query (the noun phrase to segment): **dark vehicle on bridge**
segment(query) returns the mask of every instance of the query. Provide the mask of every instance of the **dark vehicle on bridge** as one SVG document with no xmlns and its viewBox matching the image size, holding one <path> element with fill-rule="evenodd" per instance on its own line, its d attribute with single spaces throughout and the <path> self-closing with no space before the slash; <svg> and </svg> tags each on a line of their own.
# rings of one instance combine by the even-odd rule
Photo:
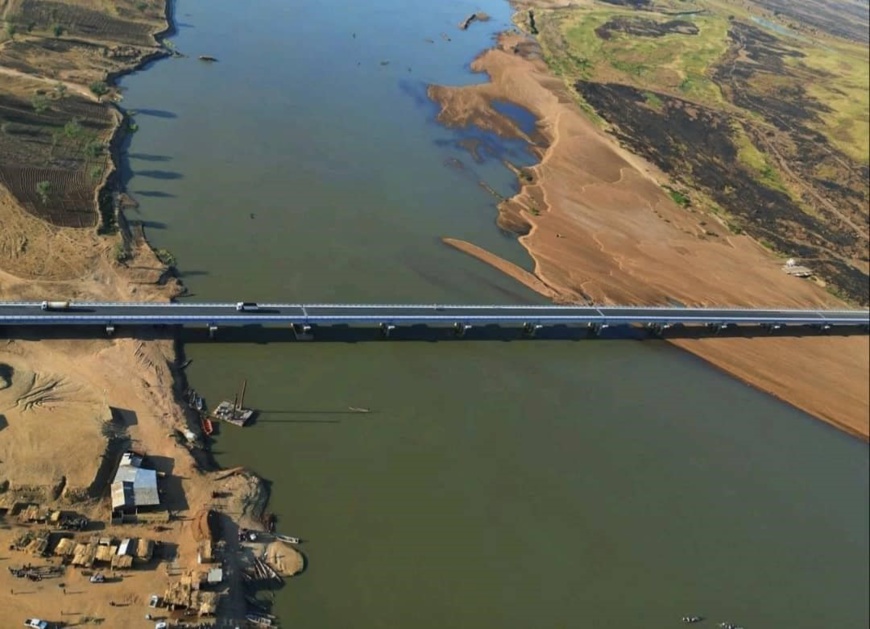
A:
<svg viewBox="0 0 870 629">
<path fill-rule="evenodd" d="M 236 305 L 236 310 L 242 312 L 260 311 L 259 305 L 254 302 L 238 302 Z"/>
</svg>

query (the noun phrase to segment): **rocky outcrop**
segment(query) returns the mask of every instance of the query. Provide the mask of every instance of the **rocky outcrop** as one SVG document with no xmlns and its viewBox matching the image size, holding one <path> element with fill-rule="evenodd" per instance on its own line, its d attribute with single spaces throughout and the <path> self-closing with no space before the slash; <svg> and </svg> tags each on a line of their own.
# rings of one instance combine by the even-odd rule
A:
<svg viewBox="0 0 870 629">
<path fill-rule="evenodd" d="M 470 15 L 458 25 L 461 30 L 465 30 L 475 21 L 487 21 L 490 19 L 489 15 L 483 12 L 475 12 Z"/>
</svg>

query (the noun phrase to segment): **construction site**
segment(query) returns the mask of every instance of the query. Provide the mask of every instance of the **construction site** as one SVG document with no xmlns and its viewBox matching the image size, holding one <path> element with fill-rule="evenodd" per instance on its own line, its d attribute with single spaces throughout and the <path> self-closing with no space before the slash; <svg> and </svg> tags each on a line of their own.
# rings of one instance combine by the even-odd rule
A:
<svg viewBox="0 0 870 629">
<path fill-rule="evenodd" d="M 67 511 L 51 505 L 17 503 L 0 509 L 0 541 L 7 550 L 7 569 L 0 576 L 14 600 L 34 600 L 28 615 L 47 620 L 52 627 L 105 622 L 105 617 L 76 612 L 77 603 L 83 598 L 107 598 L 110 610 L 126 615 L 136 609 L 157 627 L 211 627 L 219 619 L 228 619 L 240 626 L 277 627 L 277 619 L 269 613 L 269 592 L 282 587 L 286 578 L 303 571 L 305 561 L 295 545 L 302 541 L 266 531 L 257 508 L 265 503 L 261 495 L 255 504 L 241 504 L 234 499 L 259 480 L 241 468 L 213 474 L 209 505 L 186 517 L 160 507 L 161 486 L 156 474 L 146 473 L 147 457 L 128 451 L 122 454 L 107 497 L 82 511 Z M 233 511 L 240 522 L 229 515 Z"/>
</svg>

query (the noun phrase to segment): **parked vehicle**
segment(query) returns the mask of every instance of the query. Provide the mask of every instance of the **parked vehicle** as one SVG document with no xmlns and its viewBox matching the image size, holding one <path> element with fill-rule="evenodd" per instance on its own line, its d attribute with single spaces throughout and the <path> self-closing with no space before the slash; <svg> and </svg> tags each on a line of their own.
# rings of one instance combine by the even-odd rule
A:
<svg viewBox="0 0 870 629">
<path fill-rule="evenodd" d="M 160 598 L 159 596 L 155 594 L 150 597 L 149 603 L 149 607 L 155 608 L 159 606 L 160 602 Z"/>
<path fill-rule="evenodd" d="M 34 618 L 24 620 L 24 625 L 33 629 L 50 629 L 50 624 L 46 621 Z"/>
</svg>

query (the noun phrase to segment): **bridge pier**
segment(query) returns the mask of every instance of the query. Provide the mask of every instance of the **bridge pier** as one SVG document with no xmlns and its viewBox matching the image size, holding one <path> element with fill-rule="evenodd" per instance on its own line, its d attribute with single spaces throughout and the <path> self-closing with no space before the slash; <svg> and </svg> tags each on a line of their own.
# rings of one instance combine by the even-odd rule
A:
<svg viewBox="0 0 870 629">
<path fill-rule="evenodd" d="M 389 338 L 391 332 L 395 329 L 395 325 L 386 323 L 380 323 L 380 329 L 381 333 L 384 338 Z"/>
<path fill-rule="evenodd" d="M 601 336 L 602 332 L 610 326 L 606 323 L 590 323 L 589 326 L 589 331 L 592 335 L 597 336 Z"/>
<path fill-rule="evenodd" d="M 307 324 L 297 324 L 295 323 L 291 325 L 296 340 L 301 341 L 310 341 L 314 339 L 311 326 Z"/>
<path fill-rule="evenodd" d="M 210 339 L 215 340 L 218 329 L 218 327 L 216 324 L 210 323 L 208 326 L 208 335 Z"/>
<path fill-rule="evenodd" d="M 645 328 L 654 336 L 662 337 L 665 331 L 671 327 L 672 327 L 670 323 L 664 323 L 653 322 L 645 324 Z"/>
<path fill-rule="evenodd" d="M 783 325 L 779 323 L 766 323 L 761 326 L 767 330 L 768 334 L 772 334 L 783 327 Z"/>
<path fill-rule="evenodd" d="M 527 323 L 529 322 L 523 324 L 523 335 L 530 338 L 535 336 L 538 330 L 542 329 L 542 325 L 533 323 Z"/>
<path fill-rule="evenodd" d="M 108 324 L 107 324 L 105 328 L 107 336 L 111 336 L 115 333 L 115 328 L 114 324 L 110 323 Z"/>
<path fill-rule="evenodd" d="M 460 338 L 464 337 L 467 331 L 473 327 L 469 324 L 466 324 L 458 322 L 454 324 L 453 328 L 455 336 Z"/>
</svg>

